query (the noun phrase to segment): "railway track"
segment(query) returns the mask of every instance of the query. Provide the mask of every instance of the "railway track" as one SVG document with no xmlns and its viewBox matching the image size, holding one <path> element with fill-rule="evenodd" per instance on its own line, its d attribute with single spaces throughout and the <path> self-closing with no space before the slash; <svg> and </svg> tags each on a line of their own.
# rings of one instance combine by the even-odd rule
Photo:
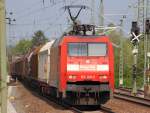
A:
<svg viewBox="0 0 150 113">
<path fill-rule="evenodd" d="M 118 88 L 116 88 L 116 90 L 125 91 L 126 92 L 130 92 L 131 94 L 132 88 L 128 88 L 120 87 Z M 138 88 L 137 93 L 138 94 L 144 95 L 144 91 L 143 90 L 139 90 Z"/>
<path fill-rule="evenodd" d="M 102 112 L 107 113 L 116 113 L 111 110 L 111 109 L 104 106 L 101 106 L 100 109 Z"/>
<path fill-rule="evenodd" d="M 85 109 L 84 111 L 83 108 L 80 108 L 75 106 L 71 106 L 67 104 L 63 103 L 62 103 L 57 99 L 51 98 L 40 93 L 39 93 L 30 87 L 29 88 L 26 84 L 22 84 L 31 92 L 32 92 L 33 95 L 47 102 L 47 103 L 51 103 L 52 102 L 57 105 L 57 106 L 62 107 L 67 110 L 69 110 L 74 113 L 86 113 Z M 95 110 L 101 113 L 114 113 L 111 109 L 106 107 L 102 105 L 98 107 L 95 108 L 98 110 Z M 92 113 L 92 110 L 90 110 L 91 112 Z"/>
<path fill-rule="evenodd" d="M 32 92 L 32 94 L 45 101 L 48 103 L 53 103 L 57 105 L 59 107 L 61 107 L 74 113 L 87 113 L 87 112 L 89 113 L 87 109 L 87 111 L 79 108 L 78 107 L 70 106 L 66 104 L 63 104 L 57 100 L 53 98 L 48 97 L 44 95 L 40 94 L 36 91 L 35 91 L 31 88 L 30 88 L 24 84 L 25 87 Z M 150 104 L 150 99 L 146 99 L 130 95 L 126 93 L 126 94 L 117 91 L 117 92 L 114 93 L 114 97 L 118 99 L 119 99 L 132 102 L 146 106 L 148 106 L 149 108 Z M 90 110 L 90 113 L 93 113 L 91 112 L 96 113 L 98 112 L 103 113 L 116 113 L 112 111 L 112 109 L 106 107 L 102 105 L 103 106 L 98 106 L 100 107 L 96 110 Z M 123 88 L 124 92 L 126 91 Z M 129 92 L 128 89 L 127 92 Z"/>
<path fill-rule="evenodd" d="M 144 92 L 142 90 L 138 90 L 138 91 L 137 95 L 133 96 L 132 94 L 131 96 L 131 90 L 130 89 L 120 88 L 118 89 L 116 89 L 114 93 L 114 97 L 118 99 L 120 99 L 132 102 L 146 106 L 150 106 L 150 99 L 145 99 L 143 96 L 143 98 L 138 95 L 139 94 L 144 95 Z"/>
<path fill-rule="evenodd" d="M 100 106 L 102 107 L 96 110 L 83 110 L 82 108 L 82 110 L 75 107 L 66 106 L 62 106 L 60 102 L 59 104 L 56 100 L 55 102 L 51 99 L 48 98 L 50 97 L 44 97 L 38 93 L 34 91 L 32 89 L 24 88 L 27 89 L 32 93 L 28 93 L 31 94 L 34 98 L 38 99 L 39 98 L 41 100 L 46 101 L 44 102 L 43 103 L 47 102 L 45 103 L 47 103 L 47 106 L 50 106 L 50 107 L 49 107 L 45 108 L 47 109 L 48 112 L 48 110 L 47 108 L 49 108 L 51 110 L 51 105 L 52 106 L 52 110 L 54 111 L 53 107 L 54 108 L 55 108 L 57 112 L 57 108 L 59 112 L 61 109 L 63 113 L 113 113 L 113 111 L 117 112 L 121 112 L 123 110 L 124 112 L 124 107 L 117 107 L 120 106 L 122 103 L 124 106 L 128 105 L 126 106 L 130 106 L 134 105 L 135 109 L 137 108 L 135 107 L 138 107 L 137 112 L 140 108 L 143 109 L 145 107 L 145 108 L 149 108 L 147 106 L 141 106 L 137 104 L 135 104 L 131 102 L 126 101 L 122 101 L 122 99 L 112 99 L 112 101 L 108 104 L 104 106 Z M 130 111 L 131 108 L 132 109 L 134 108 L 130 107 L 132 108 L 129 107 L 129 110 L 125 110 L 127 111 L 126 112 Z M 20 85 L 19 88 L 19 89 L 23 89 Z M 35 108 L 40 110 L 40 108 L 39 107 Z M 25 101 L 29 103 L 31 102 L 29 101 Z M 26 98 L 27 97 L 28 99 L 28 96 L 24 97 Z M 24 96 L 24 92 L 23 90 L 23 94 Z M 112 110 L 109 108 L 113 108 Z M 133 113 L 134 110 L 132 110 Z M 140 112 L 142 113 L 142 110 Z M 16 98 L 18 98 L 17 96 Z M 116 102 L 117 100 L 117 104 Z M 22 98 L 22 95 L 21 96 Z M 24 106 L 24 103 L 23 104 Z M 26 106 L 26 103 L 25 104 Z M 64 112 L 65 111 L 67 112 Z"/>
<path fill-rule="evenodd" d="M 64 107 L 64 108 L 69 110 L 73 112 L 74 113 L 87 113 L 85 112 L 89 111 L 89 106 L 87 111 L 87 106 L 85 111 L 85 108 L 80 107 L 72 106 L 65 104 L 61 104 L 57 101 L 54 101 L 56 104 L 61 106 Z M 116 113 L 112 111 L 113 110 L 102 105 L 98 107 L 96 107 L 96 112 L 105 113 Z M 90 113 L 94 112 L 93 113 L 95 112 L 95 108 L 94 110 L 90 108 Z M 46 100 L 49 101 L 51 100 Z"/>
<path fill-rule="evenodd" d="M 102 105 L 98 107 L 95 108 L 97 109 L 91 109 L 90 106 L 86 107 L 86 111 L 84 107 L 84 111 L 83 108 L 78 108 L 74 107 L 70 108 L 74 111 L 72 112 L 79 113 L 90 113 L 88 112 L 93 113 L 116 113 L 112 111 L 113 110 L 109 108 Z"/>
<path fill-rule="evenodd" d="M 34 93 L 34 94 L 42 99 L 47 102 L 48 102 L 48 103 L 52 101 L 53 102 L 59 106 L 64 108 L 65 109 L 69 110 L 74 113 L 85 113 L 88 111 L 86 111 L 81 108 L 79 108 L 65 104 L 61 104 L 61 103 L 57 101 L 59 100 L 51 99 L 50 99 L 44 96 L 44 97 L 40 95 L 35 92 Z M 111 110 L 111 109 L 104 106 L 100 106 L 96 111 L 99 111 L 97 112 L 104 113 L 116 113 Z M 92 111 L 89 113 L 96 112 L 94 111 Z"/>
</svg>

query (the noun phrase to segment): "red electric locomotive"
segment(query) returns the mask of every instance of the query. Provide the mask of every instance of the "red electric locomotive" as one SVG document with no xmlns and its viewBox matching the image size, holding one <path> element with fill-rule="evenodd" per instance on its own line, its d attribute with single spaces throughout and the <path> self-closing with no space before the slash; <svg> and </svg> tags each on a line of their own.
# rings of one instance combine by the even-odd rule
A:
<svg viewBox="0 0 150 113">
<path fill-rule="evenodd" d="M 51 49 L 50 62 L 51 60 L 50 68 L 51 66 L 50 81 L 50 86 L 54 86 L 57 93 L 58 91 L 60 95 L 56 94 L 60 97 L 67 99 L 73 103 L 74 104 L 82 105 L 85 104 L 100 104 L 106 102 L 110 97 L 114 89 L 114 71 L 113 48 L 111 43 L 108 37 L 106 36 L 73 36 L 68 35 L 70 36 L 64 36 L 62 39 L 55 42 Z M 54 85 L 54 83 L 58 83 L 56 84 Z"/>
<path fill-rule="evenodd" d="M 95 34 L 95 26 L 91 25 L 80 25 L 75 21 L 78 15 L 76 17 L 72 17 L 70 10 L 70 8 L 75 8 L 71 6 L 67 6 L 64 8 L 67 8 L 74 24 L 73 29 L 72 31 L 65 35 L 60 39 L 57 39 L 54 43 L 51 48 L 50 59 L 50 76 L 49 83 L 50 87 L 58 94 L 54 94 L 52 95 L 56 95 L 64 100 L 69 102 L 74 105 L 99 105 L 108 101 L 111 96 L 111 95 L 114 90 L 114 59 L 112 43 L 110 42 L 109 37 L 105 36 L 100 36 Z M 80 14 L 80 11 L 86 7 L 81 7 L 79 11 Z"/>
</svg>

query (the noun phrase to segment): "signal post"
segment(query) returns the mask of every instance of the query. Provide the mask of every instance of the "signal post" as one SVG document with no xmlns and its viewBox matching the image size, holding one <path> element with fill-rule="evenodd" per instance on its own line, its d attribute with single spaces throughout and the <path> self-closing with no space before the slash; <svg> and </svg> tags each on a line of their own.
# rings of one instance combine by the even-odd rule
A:
<svg viewBox="0 0 150 113">
<path fill-rule="evenodd" d="M 137 91 L 137 86 L 136 82 L 137 74 L 137 62 L 138 48 L 139 40 L 140 42 L 139 37 L 142 35 L 138 33 L 140 33 L 140 27 L 139 29 L 137 21 L 133 21 L 132 24 L 131 32 L 132 36 L 131 38 L 131 42 L 133 45 L 133 52 L 132 50 L 134 60 L 132 68 L 132 86 L 133 84 L 132 89 L 132 94 L 135 95 L 136 95 Z"/>
</svg>

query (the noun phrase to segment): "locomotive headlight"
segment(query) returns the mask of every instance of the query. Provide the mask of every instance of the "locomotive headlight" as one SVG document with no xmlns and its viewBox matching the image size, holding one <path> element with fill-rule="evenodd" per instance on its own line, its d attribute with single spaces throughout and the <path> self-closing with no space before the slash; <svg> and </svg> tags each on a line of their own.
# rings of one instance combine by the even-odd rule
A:
<svg viewBox="0 0 150 113">
<path fill-rule="evenodd" d="M 107 79 L 107 76 L 105 75 L 104 74 L 103 79 Z"/>
<path fill-rule="evenodd" d="M 102 79 L 107 79 L 108 78 L 107 75 L 100 75 L 99 78 Z"/>
<path fill-rule="evenodd" d="M 74 74 L 73 79 L 76 79 L 76 76 Z"/>
<path fill-rule="evenodd" d="M 74 77 L 71 75 L 69 75 L 69 79 L 72 79 Z"/>
<path fill-rule="evenodd" d="M 69 79 L 76 79 L 76 75 L 69 75 Z"/>
</svg>

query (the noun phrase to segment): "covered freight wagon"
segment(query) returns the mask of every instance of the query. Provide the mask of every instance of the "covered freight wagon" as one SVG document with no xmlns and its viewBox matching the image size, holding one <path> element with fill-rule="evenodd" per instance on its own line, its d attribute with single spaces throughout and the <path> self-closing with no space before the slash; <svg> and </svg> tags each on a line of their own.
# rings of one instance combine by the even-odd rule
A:
<svg viewBox="0 0 150 113">
<path fill-rule="evenodd" d="M 33 78 L 37 79 L 38 77 L 38 54 L 40 50 L 42 47 L 43 46 L 41 46 L 37 47 L 34 51 L 33 49 L 33 52 L 31 52 L 29 60 L 29 69 L 30 67 L 29 71 L 29 75 L 32 79 Z"/>
<path fill-rule="evenodd" d="M 24 57 L 24 64 L 23 77 L 26 78 L 30 73 L 29 74 L 30 70 L 30 65 L 29 60 L 30 62 L 30 58 L 32 55 L 32 51 L 29 51 Z"/>
<path fill-rule="evenodd" d="M 38 80 L 40 80 L 40 81 L 48 83 L 49 79 L 50 69 L 50 49 L 55 40 L 53 40 L 51 41 L 46 43 L 40 50 L 38 54 Z"/>
<path fill-rule="evenodd" d="M 18 79 L 22 79 L 23 78 L 24 68 L 25 67 L 24 62 L 24 57 L 22 58 L 17 59 L 17 61 L 15 63 L 15 68 L 14 66 L 16 75 L 18 78 Z"/>
</svg>

